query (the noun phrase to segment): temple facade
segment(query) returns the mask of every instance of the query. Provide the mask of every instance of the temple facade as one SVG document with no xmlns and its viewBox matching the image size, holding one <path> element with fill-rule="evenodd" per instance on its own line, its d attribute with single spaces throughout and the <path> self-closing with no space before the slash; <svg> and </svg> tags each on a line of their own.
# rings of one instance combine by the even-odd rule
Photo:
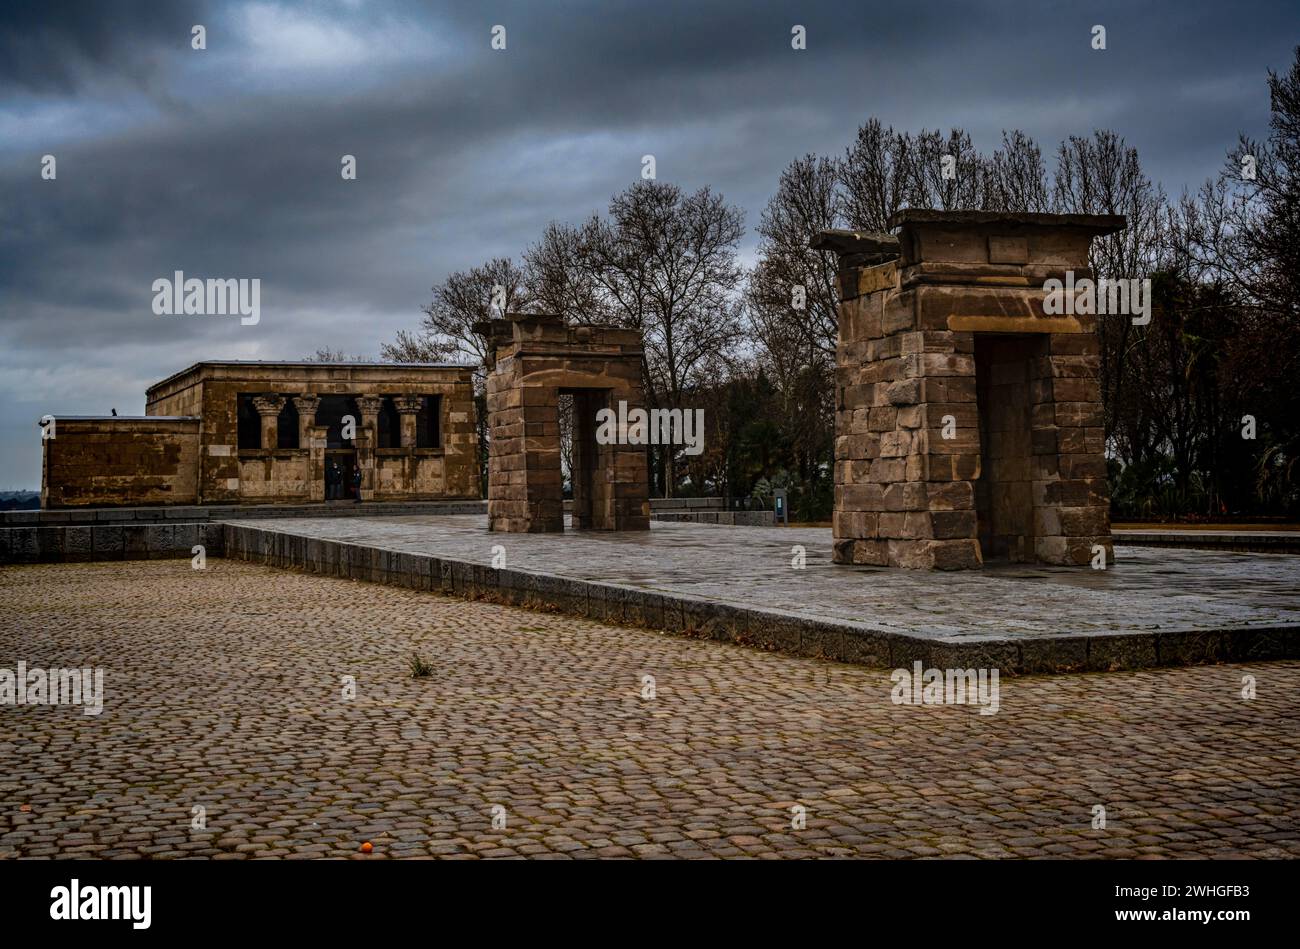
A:
<svg viewBox="0 0 1300 949">
<path fill-rule="evenodd" d="M 299 503 L 332 501 L 478 499 L 480 490 L 472 368 L 454 364 L 412 364 L 228 361 L 197 363 L 148 389 L 145 416 L 57 416 L 43 443 L 42 508 L 176 504 Z"/>
</svg>

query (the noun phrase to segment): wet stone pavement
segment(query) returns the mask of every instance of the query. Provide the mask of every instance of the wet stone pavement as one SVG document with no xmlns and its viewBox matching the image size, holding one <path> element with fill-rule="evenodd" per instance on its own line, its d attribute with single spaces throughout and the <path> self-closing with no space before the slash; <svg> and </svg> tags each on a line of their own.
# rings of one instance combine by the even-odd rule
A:
<svg viewBox="0 0 1300 949">
<path fill-rule="evenodd" d="M 16 566 L 0 570 L 0 667 L 104 667 L 104 710 L 96 717 L 69 706 L 0 706 L 0 858 L 517 857 L 1300 857 L 1300 661 L 1001 679 L 998 713 L 982 716 L 972 707 L 893 705 L 888 672 L 501 606 L 212 558 L 200 572 L 186 560 Z M 1101 581 L 1144 604 L 1166 599 L 1179 617 L 1214 615 L 1214 603 L 1179 585 L 1176 568 L 1165 589 L 1160 580 L 1023 581 L 1026 590 L 1047 587 L 1094 596 Z M 1278 565 L 1258 591 L 1236 590 L 1221 609 L 1287 612 L 1295 604 Z M 961 616 L 974 580 L 955 578 L 943 622 L 978 625 L 981 615 Z M 884 578 L 912 617 L 926 614 L 915 578 Z M 1059 612 L 1071 622 L 1124 622 L 1119 606 L 1093 616 L 1063 596 Z M 637 544 L 627 544 L 628 558 L 602 557 L 606 574 L 629 576 L 638 571 Z M 692 554 L 699 584 L 717 583 L 706 542 Z M 430 664 L 430 676 L 412 679 L 407 661 L 416 652 Z M 1032 623 L 1035 606 L 1009 607 L 1016 622 Z M 684 547 L 697 535 L 654 531 Z M 343 698 L 343 676 L 355 676 L 355 698 Z M 1253 676 L 1255 699 L 1242 698 L 1245 676 Z M 1105 807 L 1105 827 L 1094 827 L 1096 806 Z M 533 548 L 505 542 L 522 559 Z"/>
<path fill-rule="evenodd" d="M 758 609 L 768 608 L 826 620 L 849 621 L 870 629 L 952 641 L 1045 635 L 1084 636 L 1109 633 L 1266 628 L 1300 624 L 1300 556 L 1117 546 L 1117 563 L 1106 569 L 990 564 L 980 571 L 934 572 L 832 564 L 830 529 L 735 527 L 653 521 L 650 532 L 566 532 L 562 534 L 505 534 L 488 532 L 483 515 L 350 518 L 302 518 L 228 522 L 258 528 L 488 565 L 498 544 L 509 568 L 625 585 Z M 794 569 L 795 546 L 803 547 L 805 569 Z"/>
</svg>

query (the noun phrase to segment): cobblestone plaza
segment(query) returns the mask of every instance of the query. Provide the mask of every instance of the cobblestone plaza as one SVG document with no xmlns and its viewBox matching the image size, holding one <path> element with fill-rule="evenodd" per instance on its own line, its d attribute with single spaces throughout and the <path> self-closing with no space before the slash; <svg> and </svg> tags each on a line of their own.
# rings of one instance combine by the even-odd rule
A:
<svg viewBox="0 0 1300 949">
<path fill-rule="evenodd" d="M 0 728 L 0 858 L 515 857 L 1300 857 L 1300 661 L 1002 679 L 999 713 L 983 716 L 970 706 L 910 706 L 891 703 L 889 672 L 484 603 L 213 558 L 199 571 L 186 560 L 12 566 L 0 571 L 0 662 L 105 669 L 104 711 L 96 717 L 65 706 L 6 707 Z M 407 661 L 416 653 L 430 665 L 428 677 L 413 678 Z M 341 694 L 346 676 L 355 680 L 355 698 Z M 1249 676 L 1255 698 L 1242 697 Z"/>
</svg>

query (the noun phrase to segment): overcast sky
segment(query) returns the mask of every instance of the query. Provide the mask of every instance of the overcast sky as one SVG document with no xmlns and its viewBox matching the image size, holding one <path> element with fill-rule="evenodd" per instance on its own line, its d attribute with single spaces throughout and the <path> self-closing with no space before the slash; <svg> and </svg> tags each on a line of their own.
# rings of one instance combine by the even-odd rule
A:
<svg viewBox="0 0 1300 949">
<path fill-rule="evenodd" d="M 708 183 L 747 211 L 746 254 L 755 244 L 752 227 L 786 163 L 807 152 L 840 153 L 870 115 L 904 129 L 962 126 L 989 152 L 1005 128 L 1020 127 L 1051 153 L 1061 138 L 1106 126 L 1138 147 L 1147 171 L 1173 194 L 1216 173 L 1239 131 L 1267 132 L 1266 68 L 1285 69 L 1298 36 L 1295 3 L 958 3 L 600 2 L 196 2 L 7 1 L 0 29 L 0 488 L 39 487 L 41 414 L 142 414 L 145 387 L 202 358 L 301 358 L 323 345 L 371 355 L 400 328 L 414 328 L 434 282 L 495 255 L 518 255 L 550 220 L 579 221 L 640 176 L 642 154 L 656 155 L 658 177 L 693 189 Z M 178 269 L 190 276 L 261 278 L 261 322 L 249 327 L 236 318 L 154 316 L 152 282 Z M 357 181 L 340 178 L 342 155 L 357 156 Z M 1092 25 L 1107 26 L 1107 50 L 1090 49 Z M 790 48 L 794 24 L 806 26 L 807 50 Z M 206 26 L 206 51 L 190 48 L 194 24 Z M 57 160 L 57 179 L 41 180 L 42 155 Z M 492 27 L 506 27 L 506 50 L 491 49 Z"/>
</svg>

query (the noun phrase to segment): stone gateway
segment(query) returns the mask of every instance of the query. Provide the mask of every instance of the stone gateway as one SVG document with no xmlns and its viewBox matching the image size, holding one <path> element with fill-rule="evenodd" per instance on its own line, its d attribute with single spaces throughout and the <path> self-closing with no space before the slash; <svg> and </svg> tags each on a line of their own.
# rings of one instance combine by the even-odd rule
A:
<svg viewBox="0 0 1300 949">
<path fill-rule="evenodd" d="M 487 340 L 487 403 L 489 432 L 488 529 L 503 532 L 559 532 L 565 530 L 559 403 L 561 395 L 573 396 L 573 526 L 578 529 L 613 530 L 649 530 L 648 469 L 645 443 L 628 438 L 627 419 L 634 412 L 644 412 L 642 381 L 643 341 L 638 331 L 598 325 L 567 325 L 559 315 L 507 314 L 506 318 L 477 324 L 474 329 Z M 597 439 L 597 420 L 602 410 L 621 411 L 617 438 Z"/>
<path fill-rule="evenodd" d="M 1112 558 L 1096 319 L 1125 319 L 1126 315 L 1049 315 L 1044 308 L 1047 281 L 1064 281 L 1068 272 L 1087 276 L 1090 241 L 1126 226 L 1121 216 L 903 210 L 888 222 L 899 236 L 827 230 L 811 246 L 838 254 L 840 299 L 837 361 L 834 532 L 834 562 L 940 569 L 978 568 L 985 559 L 1080 565 Z"/>
</svg>

